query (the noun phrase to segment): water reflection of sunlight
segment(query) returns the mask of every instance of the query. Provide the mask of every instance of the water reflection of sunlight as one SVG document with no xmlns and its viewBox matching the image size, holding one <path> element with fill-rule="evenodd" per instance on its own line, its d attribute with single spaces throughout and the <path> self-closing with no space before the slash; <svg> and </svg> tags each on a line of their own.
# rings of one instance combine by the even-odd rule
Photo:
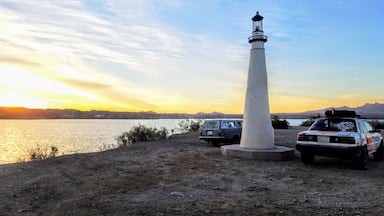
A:
<svg viewBox="0 0 384 216">
<path fill-rule="evenodd" d="M 6 127 L 2 127 L 2 130 L 0 130 L 0 135 L 1 139 L 0 144 L 0 148 L 2 153 L 0 155 L 0 161 L 1 163 L 6 162 L 23 161 L 27 155 L 27 151 L 25 151 L 27 145 L 26 141 L 29 137 L 23 137 L 25 130 L 20 127 L 18 127 L 19 123 L 17 120 L 13 122 L 10 122 L 10 126 L 8 123 Z"/>
<path fill-rule="evenodd" d="M 135 120 L 131 119 L 123 120 L 103 119 L 105 120 L 87 119 L 54 119 L 32 120 L 2 120 L 0 122 L 0 164 L 8 163 L 12 163 L 29 159 L 28 150 L 34 149 L 38 145 L 42 147 L 47 147 L 54 146 L 58 148 L 58 152 L 57 156 L 69 154 L 80 153 L 95 152 L 100 151 L 100 146 L 107 145 L 116 144 L 116 137 L 127 131 L 134 126 L 141 124 L 151 127 L 165 127 L 170 131 L 176 127 L 181 120 L 175 119 L 147 119 Z"/>
</svg>

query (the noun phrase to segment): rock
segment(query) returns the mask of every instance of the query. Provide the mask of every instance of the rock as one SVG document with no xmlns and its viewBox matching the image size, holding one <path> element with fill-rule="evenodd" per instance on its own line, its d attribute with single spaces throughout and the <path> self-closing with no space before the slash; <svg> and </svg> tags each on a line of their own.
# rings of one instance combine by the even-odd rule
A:
<svg viewBox="0 0 384 216">
<path fill-rule="evenodd" d="M 170 195 L 175 198 L 178 199 L 180 199 L 184 197 L 184 194 L 181 192 L 173 191 L 175 192 L 171 192 Z"/>
</svg>

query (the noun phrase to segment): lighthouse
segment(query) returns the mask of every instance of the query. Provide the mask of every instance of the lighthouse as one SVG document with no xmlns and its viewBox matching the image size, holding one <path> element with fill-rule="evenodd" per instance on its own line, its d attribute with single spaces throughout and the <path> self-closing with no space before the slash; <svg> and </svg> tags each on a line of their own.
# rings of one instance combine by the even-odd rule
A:
<svg viewBox="0 0 384 216">
<path fill-rule="evenodd" d="M 267 42 L 267 36 L 264 35 L 262 22 L 264 18 L 257 12 L 255 16 L 252 18 L 253 24 L 253 31 L 248 40 L 251 45 L 250 58 L 246 93 L 244 109 L 243 125 L 242 136 L 240 145 L 241 147 L 270 148 L 274 146 L 274 133 L 270 116 L 268 94 L 268 89 L 265 54 L 264 43 Z"/>
<path fill-rule="evenodd" d="M 264 45 L 267 41 L 267 36 L 264 35 L 263 28 L 263 17 L 257 12 L 255 16 L 252 17 L 252 33 L 248 40 L 251 45 L 249 66 L 244 109 L 242 133 L 240 143 L 240 145 L 221 146 L 222 155 L 229 156 L 261 160 L 286 160 L 293 159 L 294 155 L 294 150 L 287 147 L 274 145 L 274 129 L 273 129 L 270 115 L 268 93 L 268 83 L 266 67 L 266 62 Z"/>
</svg>

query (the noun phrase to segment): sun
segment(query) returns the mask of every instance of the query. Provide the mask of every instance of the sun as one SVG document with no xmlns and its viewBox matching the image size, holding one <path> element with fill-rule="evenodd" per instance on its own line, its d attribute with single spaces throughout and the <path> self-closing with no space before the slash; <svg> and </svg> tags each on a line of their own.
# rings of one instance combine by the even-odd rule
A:
<svg viewBox="0 0 384 216">
<path fill-rule="evenodd" d="M 44 87 L 46 83 L 41 81 L 42 79 L 35 73 L 26 69 L 20 67 L 5 65 L 0 65 L 0 70 L 2 73 L 3 77 L 0 81 L 0 106 L 16 107 L 39 108 L 43 108 L 47 105 L 45 100 L 42 98 L 33 97 L 32 95 L 36 95 L 35 93 L 37 89 Z"/>
<path fill-rule="evenodd" d="M 43 99 L 30 98 L 27 96 L 20 94 L 6 94 L 4 95 L 0 95 L 0 106 L 7 107 L 17 107 L 36 108 L 45 108 L 47 104 L 46 105 L 46 101 L 42 100 Z"/>
</svg>

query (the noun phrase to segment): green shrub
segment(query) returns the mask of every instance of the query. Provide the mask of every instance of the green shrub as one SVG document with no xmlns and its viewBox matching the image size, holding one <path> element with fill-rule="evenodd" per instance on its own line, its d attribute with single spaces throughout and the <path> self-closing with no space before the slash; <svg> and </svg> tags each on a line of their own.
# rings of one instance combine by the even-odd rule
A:
<svg viewBox="0 0 384 216">
<path fill-rule="evenodd" d="M 43 147 L 38 144 L 36 147 L 29 150 L 28 153 L 30 157 L 30 160 L 46 160 L 54 158 L 58 152 L 58 148 L 54 146 L 46 147 L 48 146 Z"/>
<path fill-rule="evenodd" d="M 274 129 L 288 129 L 289 127 L 289 122 L 287 120 L 283 120 L 279 119 L 279 117 L 275 115 L 275 116 L 272 117 L 272 125 Z"/>
<path fill-rule="evenodd" d="M 199 130 L 201 126 L 202 122 L 202 120 L 200 119 L 196 121 L 191 120 L 187 119 L 186 120 L 182 120 L 182 121 L 178 123 L 178 127 L 179 128 L 175 129 L 182 133 L 193 132 L 195 132 Z"/>
<path fill-rule="evenodd" d="M 118 147 L 123 147 L 136 142 L 143 141 L 151 141 L 163 139 L 166 139 L 168 135 L 168 130 L 164 127 L 160 127 L 162 128 L 158 129 L 154 127 L 147 127 L 143 125 L 139 124 L 139 125 L 132 128 L 128 132 L 124 132 L 124 133 L 117 137 L 117 143 Z"/>
<path fill-rule="evenodd" d="M 311 126 L 314 122 L 315 120 L 312 118 L 307 120 L 303 122 L 302 122 L 300 126 L 307 127 Z"/>
<path fill-rule="evenodd" d="M 376 120 L 369 120 L 368 122 L 371 124 L 373 128 L 378 129 L 384 129 L 384 122 L 383 122 Z"/>
</svg>

